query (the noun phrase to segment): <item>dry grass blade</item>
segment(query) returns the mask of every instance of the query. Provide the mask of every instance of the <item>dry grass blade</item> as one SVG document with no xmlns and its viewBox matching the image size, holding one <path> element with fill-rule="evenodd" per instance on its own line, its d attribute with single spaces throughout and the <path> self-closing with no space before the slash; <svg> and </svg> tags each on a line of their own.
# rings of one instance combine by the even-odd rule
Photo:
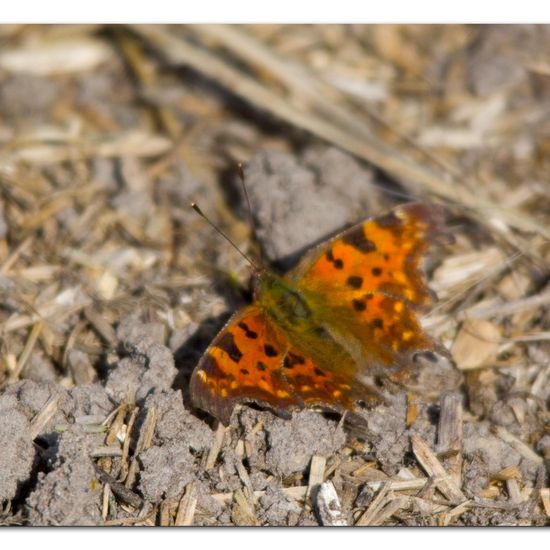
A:
<svg viewBox="0 0 550 550">
<path fill-rule="evenodd" d="M 357 526 L 364 526 L 371 525 L 375 518 L 387 501 L 387 495 L 389 494 L 390 490 L 389 484 L 384 483 L 378 493 L 372 501 L 367 509 L 360 517 L 355 524 Z"/>
<path fill-rule="evenodd" d="M 443 493 L 445 497 L 454 502 L 461 502 L 467 499 L 445 470 L 433 452 L 429 448 L 427 444 L 417 435 L 412 435 L 411 439 L 413 451 L 416 457 L 429 476 L 437 480 L 436 484 L 439 490 Z"/>
<path fill-rule="evenodd" d="M 43 329 L 44 325 L 43 321 L 38 321 L 33 327 L 30 333 L 24 348 L 19 357 L 16 366 L 14 370 L 11 374 L 11 380 L 16 381 L 19 377 L 23 369 L 33 350 L 37 340 L 41 333 Z"/>
<path fill-rule="evenodd" d="M 542 465 L 544 461 L 542 457 L 535 453 L 533 450 L 517 437 L 501 426 L 496 426 L 494 429 L 495 434 L 500 438 L 511 446 L 526 459 L 537 464 Z"/>
<path fill-rule="evenodd" d="M 215 437 L 209 450 L 206 460 L 205 465 L 205 469 L 208 470 L 212 469 L 214 466 L 222 446 L 223 441 L 227 428 L 223 424 L 219 423 L 216 432 Z"/>
<path fill-rule="evenodd" d="M 133 427 L 139 411 L 139 407 L 134 407 L 130 416 L 130 418 L 126 427 L 125 436 L 122 451 L 120 471 L 120 480 L 124 481 L 128 473 L 128 457 Z"/>
<path fill-rule="evenodd" d="M 30 428 L 31 432 L 31 438 L 34 440 L 44 429 L 48 423 L 58 410 L 58 406 L 60 397 L 59 393 L 51 396 L 37 415 L 32 419 Z"/>
<path fill-rule="evenodd" d="M 122 449 L 118 446 L 98 446 L 91 451 L 90 455 L 92 458 L 111 457 L 118 457 L 122 456 Z"/>
<path fill-rule="evenodd" d="M 537 309 L 550 303 L 550 292 L 544 292 L 536 295 L 504 303 L 502 302 L 486 307 L 477 304 L 458 314 L 459 319 L 483 319 L 508 316 L 520 312 L 532 309 Z"/>
</svg>

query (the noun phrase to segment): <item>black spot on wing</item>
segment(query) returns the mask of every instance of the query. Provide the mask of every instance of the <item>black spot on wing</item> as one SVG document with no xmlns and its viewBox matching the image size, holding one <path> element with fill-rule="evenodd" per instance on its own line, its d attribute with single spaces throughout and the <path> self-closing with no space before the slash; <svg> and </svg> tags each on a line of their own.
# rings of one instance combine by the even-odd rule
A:
<svg viewBox="0 0 550 550">
<path fill-rule="evenodd" d="M 363 278 L 359 276 L 351 276 L 347 278 L 346 284 L 349 286 L 354 289 L 360 289 L 363 283 Z"/>
<path fill-rule="evenodd" d="M 366 303 L 362 300 L 357 299 L 353 299 L 352 301 L 352 305 L 355 310 L 358 311 L 364 311 L 366 308 Z"/>
<path fill-rule="evenodd" d="M 260 371 L 264 371 L 268 368 L 267 367 L 263 362 L 259 361 L 258 361 L 256 365 L 256 368 Z"/>
<path fill-rule="evenodd" d="M 220 339 L 216 344 L 216 346 L 226 352 L 233 361 L 237 363 L 239 362 L 243 355 L 235 343 L 234 337 L 231 333 L 227 332 Z"/>
<path fill-rule="evenodd" d="M 328 261 L 332 263 L 336 269 L 342 269 L 344 265 L 343 261 L 340 259 L 335 258 L 332 252 L 332 249 L 329 249 L 326 253 L 326 257 Z"/>
<path fill-rule="evenodd" d="M 305 359 L 301 356 L 293 353 L 292 352 L 288 352 L 284 359 L 283 364 L 285 368 L 290 369 L 294 367 L 295 365 L 300 364 L 300 365 L 305 363 Z"/>
<path fill-rule="evenodd" d="M 381 275 L 383 270 L 379 267 L 373 267 L 371 271 L 374 277 L 375 276 L 379 276 Z"/>
<path fill-rule="evenodd" d="M 250 329 L 246 323 L 242 321 L 238 323 L 238 326 L 245 332 L 245 336 L 250 339 L 256 339 L 258 336 L 257 332 L 254 331 Z"/>
<path fill-rule="evenodd" d="M 343 237 L 343 241 L 364 253 L 368 253 L 376 250 L 376 246 L 373 242 L 366 238 L 363 227 L 362 225 L 348 231 Z"/>
<path fill-rule="evenodd" d="M 264 344 L 264 351 L 267 357 L 276 357 L 278 354 L 277 350 L 272 346 L 270 344 L 266 344 L 265 346 Z"/>
<path fill-rule="evenodd" d="M 384 324 L 382 319 L 378 318 L 374 318 L 376 319 L 373 319 L 372 323 L 375 328 L 382 329 Z"/>
</svg>

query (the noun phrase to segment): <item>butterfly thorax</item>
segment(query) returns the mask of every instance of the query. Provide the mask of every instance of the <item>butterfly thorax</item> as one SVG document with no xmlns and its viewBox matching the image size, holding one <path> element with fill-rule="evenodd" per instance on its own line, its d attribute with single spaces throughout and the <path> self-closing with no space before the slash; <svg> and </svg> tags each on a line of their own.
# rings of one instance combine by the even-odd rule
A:
<svg viewBox="0 0 550 550">
<path fill-rule="evenodd" d="M 310 325 L 312 320 L 312 312 L 302 294 L 295 289 L 287 280 L 273 273 L 265 271 L 254 275 L 253 283 L 255 296 L 261 308 L 283 329 L 298 329 L 302 326 Z"/>
</svg>

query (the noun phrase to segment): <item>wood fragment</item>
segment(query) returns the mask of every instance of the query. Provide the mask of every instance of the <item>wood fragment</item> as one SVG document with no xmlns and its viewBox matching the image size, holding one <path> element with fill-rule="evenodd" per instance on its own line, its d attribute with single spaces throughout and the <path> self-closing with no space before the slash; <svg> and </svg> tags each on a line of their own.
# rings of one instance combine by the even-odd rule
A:
<svg viewBox="0 0 550 550">
<path fill-rule="evenodd" d="M 540 495 L 544 510 L 545 513 L 548 518 L 550 518 L 550 489 L 548 488 L 541 488 L 540 491 Z"/>
<path fill-rule="evenodd" d="M 406 423 L 407 427 L 412 426 L 417 417 L 418 413 L 418 399 L 416 395 L 411 392 L 407 392 L 407 406 Z"/>
<path fill-rule="evenodd" d="M 333 484 L 330 481 L 321 483 L 314 499 L 314 506 L 321 525 L 326 526 L 347 526 L 347 522 L 342 515 L 341 505 L 337 494 Z"/>
<path fill-rule="evenodd" d="M 433 452 L 429 448 L 427 444 L 417 435 L 412 435 L 411 439 L 413 451 L 420 464 L 424 468 L 428 475 L 437 479 L 437 487 L 443 494 L 447 498 L 452 501 L 461 502 L 467 500 L 461 490 L 457 487 L 455 482 L 447 473 Z"/>
<path fill-rule="evenodd" d="M 438 525 L 442 526 L 446 526 L 450 525 L 453 520 L 458 518 L 462 514 L 470 509 L 471 500 L 467 500 L 455 507 L 450 510 L 440 513 L 438 520 Z"/>
<path fill-rule="evenodd" d="M 177 526 L 191 526 L 193 523 L 198 498 L 197 481 L 192 481 L 187 485 L 184 493 L 179 503 L 178 509 L 174 523 Z"/>
<path fill-rule="evenodd" d="M 446 460 L 448 466 L 449 474 L 453 479 L 457 487 L 461 487 L 462 463 L 462 443 L 463 427 L 462 396 L 457 393 L 444 394 L 440 402 L 440 414 L 438 426 L 438 441 L 436 449 L 438 453 L 455 453 Z"/>
<path fill-rule="evenodd" d="M 453 358 L 459 369 L 463 370 L 478 368 L 495 359 L 499 345 L 501 341 L 501 334 L 499 328 L 494 324 L 484 319 L 467 319 L 464 322 L 453 344 L 451 351 Z"/>
<path fill-rule="evenodd" d="M 491 479 L 502 481 L 507 481 L 513 479 L 517 481 L 521 481 L 522 477 L 521 473 L 517 465 L 511 465 L 491 475 Z"/>
<path fill-rule="evenodd" d="M 406 496 L 398 496 L 391 499 L 382 509 L 376 516 L 372 521 L 370 525 L 375 526 L 383 525 L 383 523 L 396 513 L 401 510 L 410 507 L 412 497 Z"/>
<path fill-rule="evenodd" d="M 513 478 L 506 480 L 506 485 L 509 496 L 509 499 L 511 503 L 517 504 L 522 503 L 523 499 L 519 485 L 517 480 Z"/>
<path fill-rule="evenodd" d="M 234 524 L 244 526 L 258 526 L 259 524 L 250 502 L 244 494 L 242 490 L 238 490 L 233 493 L 233 498 L 234 502 L 231 515 Z"/>
<path fill-rule="evenodd" d="M 117 482 L 113 477 L 94 463 L 94 468 L 100 480 L 104 483 L 109 485 L 113 494 L 121 500 L 121 501 L 130 505 L 136 509 L 141 509 L 144 501 L 135 493 L 127 488 L 121 483 Z"/>
<path fill-rule="evenodd" d="M 121 429 L 124 421 L 125 416 L 127 412 L 127 404 L 122 404 L 119 408 L 116 416 L 113 422 L 110 427 L 109 431 L 105 439 L 105 445 L 110 446 L 117 440 L 117 436 Z"/>
<path fill-rule="evenodd" d="M 102 503 L 102 518 L 104 522 L 107 519 L 109 506 L 110 488 L 110 487 L 109 483 L 105 483 L 103 492 Z"/>
<path fill-rule="evenodd" d="M 144 421 L 142 425 L 136 446 L 135 453 L 131 461 L 127 476 L 125 482 L 125 486 L 128 488 L 133 486 L 139 466 L 138 458 L 139 454 L 150 447 L 155 431 L 157 413 L 156 415 L 156 407 L 152 406 L 148 410 Z"/>
<path fill-rule="evenodd" d="M 364 513 L 358 519 L 355 524 L 357 526 L 364 526 L 371 525 L 377 515 L 386 502 L 386 498 L 390 491 L 389 485 L 385 482 L 381 487 L 378 493 L 374 498 Z"/>
<path fill-rule="evenodd" d="M 326 458 L 322 456 L 318 455 L 313 455 L 311 461 L 309 474 L 308 487 L 306 495 L 306 499 L 311 498 L 312 494 L 312 490 L 318 487 L 323 483 L 324 479 L 324 475 L 326 464 Z"/>
<path fill-rule="evenodd" d="M 254 493 L 251 481 L 247 471 L 242 462 L 238 460 L 236 463 L 236 468 L 240 479 L 244 486 L 243 491 L 246 497 L 249 501 L 252 510 L 254 506 Z"/>
<path fill-rule="evenodd" d="M 170 526 L 172 523 L 171 519 L 172 515 L 172 511 L 174 504 L 169 501 L 165 500 L 160 503 L 159 514 L 159 522 L 160 526 Z"/>
<path fill-rule="evenodd" d="M 137 417 L 139 411 L 139 407 L 134 407 L 131 414 L 126 427 L 126 431 L 123 445 L 122 450 L 119 479 L 121 481 L 125 481 L 128 471 L 128 458 L 131 439 L 134 424 Z"/>
<path fill-rule="evenodd" d="M 413 490 L 418 490 L 423 488 L 430 480 L 426 478 L 419 478 L 417 479 L 407 480 L 399 481 L 401 480 L 378 481 L 368 481 L 366 484 L 368 487 L 376 491 L 380 489 L 384 485 L 388 485 L 389 489 L 395 492 Z"/>
</svg>

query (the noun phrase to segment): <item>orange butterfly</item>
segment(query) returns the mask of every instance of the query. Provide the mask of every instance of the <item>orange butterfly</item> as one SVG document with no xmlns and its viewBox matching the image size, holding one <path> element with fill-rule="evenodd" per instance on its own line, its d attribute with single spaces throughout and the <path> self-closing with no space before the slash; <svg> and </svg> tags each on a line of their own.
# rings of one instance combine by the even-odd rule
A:
<svg viewBox="0 0 550 550">
<path fill-rule="evenodd" d="M 291 411 L 313 406 L 322 406 L 338 411 L 354 410 L 360 401 L 371 405 L 381 401 L 380 394 L 372 384 L 372 378 L 386 377 L 396 382 L 406 381 L 415 354 L 421 351 L 445 351 L 423 331 L 414 313 L 432 302 L 433 294 L 426 285 L 419 263 L 430 242 L 453 240 L 444 223 L 444 209 L 434 204 L 409 203 L 352 227 L 310 251 L 294 269 L 283 277 L 262 267 L 253 272 L 254 301 L 234 315 L 211 343 L 192 374 L 190 388 L 193 403 L 228 425 L 235 403 L 253 402 L 270 408 L 280 415 L 288 417 Z"/>
</svg>

